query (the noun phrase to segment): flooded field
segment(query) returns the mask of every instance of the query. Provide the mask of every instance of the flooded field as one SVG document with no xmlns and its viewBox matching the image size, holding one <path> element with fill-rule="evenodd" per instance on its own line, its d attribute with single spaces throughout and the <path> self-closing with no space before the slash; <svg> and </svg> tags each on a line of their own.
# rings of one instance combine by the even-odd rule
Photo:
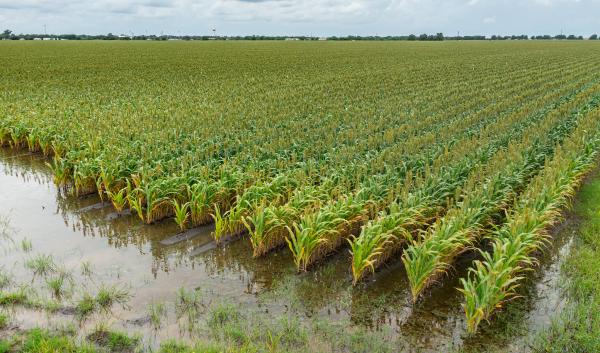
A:
<svg viewBox="0 0 600 353">
<path fill-rule="evenodd" d="M 43 282 L 32 280 L 32 272 L 23 265 L 26 261 L 40 255 L 49 255 L 74 276 L 72 299 L 65 299 L 61 309 L 52 314 L 28 309 L 16 309 L 15 315 L 19 328 L 73 321 L 73 302 L 86 291 L 94 292 L 103 286 L 126 289 L 132 294 L 125 307 L 116 308 L 108 322 L 111 326 L 139 333 L 148 346 L 153 347 L 168 338 L 195 340 L 172 309 L 180 288 L 200 290 L 205 305 L 232 304 L 243 312 L 268 318 L 291 317 L 307 323 L 317 320 L 353 326 L 366 331 L 381 332 L 398 344 L 398 350 L 417 351 L 433 351 L 477 348 L 480 342 L 494 343 L 502 350 L 522 351 L 527 345 L 518 332 L 534 331 L 548 324 L 551 316 L 562 306 L 558 278 L 560 260 L 569 251 L 575 220 L 569 218 L 556 232 L 553 246 L 542 258 L 541 267 L 523 288 L 525 299 L 519 299 L 490 326 L 486 324 L 477 336 L 467 338 L 460 293 L 456 289 L 459 278 L 464 277 L 474 255 L 467 253 L 461 257 L 453 276 L 415 305 L 411 303 L 410 291 L 399 256 L 367 282 L 353 288 L 347 248 L 341 250 L 310 272 L 298 275 L 289 251 L 282 249 L 260 259 L 252 259 L 252 247 L 247 239 L 234 239 L 223 246 L 215 246 L 211 236 L 212 226 L 199 227 L 177 237 L 178 229 L 172 219 L 153 225 L 146 225 L 132 215 L 115 213 L 113 207 L 94 196 L 79 198 L 58 193 L 44 159 L 39 155 L 2 148 L 0 152 L 0 214 L 8 220 L 12 241 L 3 240 L 0 267 L 14 276 L 15 282 L 43 286 Z M 162 302 L 167 308 L 164 322 L 158 330 L 151 323 L 148 306 Z M 106 318 L 95 317 L 81 323 L 85 329 Z"/>
</svg>

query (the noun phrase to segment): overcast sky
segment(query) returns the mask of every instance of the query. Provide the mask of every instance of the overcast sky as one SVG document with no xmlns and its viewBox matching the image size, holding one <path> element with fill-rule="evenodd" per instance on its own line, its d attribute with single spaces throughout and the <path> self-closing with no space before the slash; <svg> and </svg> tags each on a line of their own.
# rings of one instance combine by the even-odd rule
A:
<svg viewBox="0 0 600 353">
<path fill-rule="evenodd" d="M 383 35 L 442 32 L 447 35 L 464 34 L 558 34 L 562 31 L 566 34 L 587 35 L 600 32 L 600 0 L 363 0 L 110 0 L 0 0 L 0 29 L 8 28 L 17 33 L 44 33 L 44 23 L 48 33 L 75 33 L 98 34 L 111 32 L 115 34 L 186 34 L 203 35 L 211 33 L 213 28 L 221 35 L 247 35 L 254 34 L 277 35 Z"/>
</svg>

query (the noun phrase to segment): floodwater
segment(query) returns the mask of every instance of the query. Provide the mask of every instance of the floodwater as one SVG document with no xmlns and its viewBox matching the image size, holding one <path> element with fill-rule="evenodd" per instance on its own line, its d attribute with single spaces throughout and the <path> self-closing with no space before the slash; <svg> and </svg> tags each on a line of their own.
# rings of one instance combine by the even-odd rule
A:
<svg viewBox="0 0 600 353">
<path fill-rule="evenodd" d="M 179 231 L 173 221 L 167 221 L 154 225 L 146 225 L 132 215 L 117 215 L 112 207 L 101 203 L 97 196 L 78 198 L 61 194 L 53 184 L 52 177 L 41 156 L 0 147 L 0 215 L 8 216 L 15 231 L 13 246 L 3 248 L 0 266 L 13 273 L 18 282 L 32 281 L 32 274 L 22 266 L 25 260 L 39 254 L 51 254 L 58 263 L 72 270 L 78 287 L 92 291 L 102 283 L 129 288 L 133 295 L 126 308 L 115 310 L 118 326 L 141 334 L 155 344 L 164 338 L 186 338 L 174 319 L 157 333 L 151 329 L 147 314 L 148 304 L 157 302 L 174 303 L 178 288 L 201 289 L 206 301 L 234 303 L 241 310 L 258 311 L 274 316 L 293 313 L 303 320 L 317 318 L 360 326 L 372 330 L 385 330 L 401 343 L 404 349 L 414 351 L 446 351 L 456 348 L 478 347 L 485 342 L 492 342 L 503 351 L 526 351 L 526 341 L 522 336 L 508 337 L 495 334 L 498 330 L 507 331 L 511 325 L 519 325 L 527 331 L 534 331 L 544 327 L 563 304 L 560 293 L 559 272 L 561 260 L 569 252 L 573 231 L 568 220 L 556 234 L 554 245 L 541 257 L 541 265 L 522 288 L 526 298 L 512 302 L 515 310 L 503 314 L 491 325 L 485 325 L 481 334 L 467 339 L 460 293 L 455 289 L 475 255 L 471 252 L 463 255 L 452 275 L 418 304 L 412 305 L 407 281 L 400 260 L 394 261 L 366 283 L 352 288 L 347 248 L 342 250 L 309 273 L 297 276 L 290 253 L 285 248 L 260 259 L 253 259 L 249 241 L 243 238 L 221 247 L 212 246 L 209 226 L 195 230 L 188 236 L 170 238 Z M 21 308 L 16 314 L 20 326 L 25 328 L 58 320 L 72 320 L 68 310 L 50 316 Z M 88 286 L 79 270 L 84 262 L 91 264 L 95 280 Z M 31 240 L 32 250 L 29 254 L 17 248 L 21 239 Z"/>
</svg>

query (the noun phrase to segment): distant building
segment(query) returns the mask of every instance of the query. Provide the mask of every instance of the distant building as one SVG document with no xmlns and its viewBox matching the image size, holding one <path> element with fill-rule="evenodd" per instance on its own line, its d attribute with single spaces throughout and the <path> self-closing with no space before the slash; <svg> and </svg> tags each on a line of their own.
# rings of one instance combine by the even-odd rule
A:
<svg viewBox="0 0 600 353">
<path fill-rule="evenodd" d="M 289 37 L 284 40 L 288 41 L 297 41 L 300 39 L 298 38 Z"/>
</svg>

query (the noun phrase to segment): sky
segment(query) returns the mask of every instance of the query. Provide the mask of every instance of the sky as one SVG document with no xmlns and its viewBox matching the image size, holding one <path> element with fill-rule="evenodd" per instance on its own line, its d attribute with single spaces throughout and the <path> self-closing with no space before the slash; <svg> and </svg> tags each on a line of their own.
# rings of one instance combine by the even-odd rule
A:
<svg viewBox="0 0 600 353">
<path fill-rule="evenodd" d="M 314 36 L 375 35 L 400 35 L 442 32 L 446 35 L 460 35 L 527 34 L 571 34 L 588 36 L 593 33 L 600 33 L 600 0 L 388 0 L 130 0 L 0 0 L 0 30 L 9 29 L 16 33 L 81 34 L 134 34 L 209 35 L 214 27 L 217 35 L 310 35 Z"/>
</svg>

